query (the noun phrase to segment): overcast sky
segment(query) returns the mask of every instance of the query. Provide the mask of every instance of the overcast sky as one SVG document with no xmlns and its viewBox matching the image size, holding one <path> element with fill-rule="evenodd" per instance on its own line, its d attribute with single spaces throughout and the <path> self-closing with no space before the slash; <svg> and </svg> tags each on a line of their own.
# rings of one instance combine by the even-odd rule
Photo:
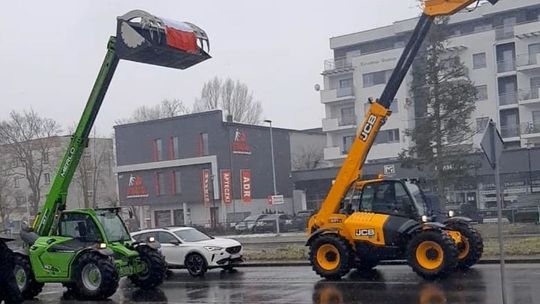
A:
<svg viewBox="0 0 540 304">
<path fill-rule="evenodd" d="M 183 71 L 121 61 L 96 122 L 97 134 L 110 136 L 115 119 L 129 116 L 135 108 L 144 105 L 153 105 L 165 98 L 177 98 L 190 106 L 199 94 L 203 83 L 214 76 L 238 78 L 252 89 L 257 100 L 262 101 L 264 118 L 274 120 L 274 126 L 297 129 L 320 127 L 324 112 L 318 93 L 314 91 L 313 84 L 322 83 L 323 60 L 333 57 L 328 43 L 330 37 L 369 29 L 419 15 L 420 11 L 413 0 L 346 0 L 327 1 L 319 0 L 245 0 L 185 1 L 181 0 L 113 1 L 80 0 L 46 1 L 21 1 L 4 2 L 0 11 L 0 108 L 0 119 L 6 119 L 11 110 L 21 111 L 32 108 L 42 115 L 57 120 L 65 129 L 77 123 L 104 56 L 107 38 L 115 33 L 116 17 L 134 9 L 143 9 L 155 15 L 181 21 L 189 21 L 204 29 L 209 35 L 212 59 Z"/>
</svg>

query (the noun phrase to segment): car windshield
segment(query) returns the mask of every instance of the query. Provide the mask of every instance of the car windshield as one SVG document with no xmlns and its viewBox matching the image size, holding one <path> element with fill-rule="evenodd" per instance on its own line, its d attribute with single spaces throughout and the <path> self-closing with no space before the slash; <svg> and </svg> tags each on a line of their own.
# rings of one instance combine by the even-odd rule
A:
<svg viewBox="0 0 540 304">
<path fill-rule="evenodd" d="M 212 239 L 213 238 L 195 229 L 183 229 L 181 230 L 174 231 L 174 232 L 180 239 L 186 242 L 196 242 L 208 240 Z"/>
<path fill-rule="evenodd" d="M 109 242 L 113 242 L 126 241 L 131 239 L 129 234 L 122 220 L 116 212 L 108 210 L 96 211 L 98 219 L 102 226 L 107 238 Z"/>
<path fill-rule="evenodd" d="M 242 221 L 247 222 L 251 222 L 256 221 L 259 216 L 257 215 L 252 215 L 247 217 Z"/>
</svg>

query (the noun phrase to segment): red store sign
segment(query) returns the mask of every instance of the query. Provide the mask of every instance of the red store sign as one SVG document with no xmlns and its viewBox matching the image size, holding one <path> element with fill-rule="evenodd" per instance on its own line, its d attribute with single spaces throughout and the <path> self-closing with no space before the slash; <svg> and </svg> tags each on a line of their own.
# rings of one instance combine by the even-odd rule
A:
<svg viewBox="0 0 540 304">
<path fill-rule="evenodd" d="M 240 170 L 241 180 L 241 194 L 243 202 L 248 203 L 252 202 L 251 185 L 251 171 L 248 169 L 242 169 Z"/>
<path fill-rule="evenodd" d="M 232 181 L 232 177 L 231 170 L 227 169 L 223 169 L 222 171 L 221 169 L 221 195 L 223 203 L 227 204 L 231 204 L 232 202 L 232 191 L 231 187 Z"/>
<path fill-rule="evenodd" d="M 203 169 L 202 172 L 202 185 L 203 201 L 205 206 L 208 206 L 210 202 L 210 195 L 209 191 L 210 183 L 210 170 L 208 169 Z"/>
</svg>

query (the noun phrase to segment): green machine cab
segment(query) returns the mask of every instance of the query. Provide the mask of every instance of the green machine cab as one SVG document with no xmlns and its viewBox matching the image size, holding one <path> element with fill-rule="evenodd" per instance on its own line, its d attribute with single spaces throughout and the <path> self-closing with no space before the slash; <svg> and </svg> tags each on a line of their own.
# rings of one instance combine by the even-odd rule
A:
<svg viewBox="0 0 540 304">
<path fill-rule="evenodd" d="M 120 59 L 178 69 L 185 69 L 210 58 L 208 37 L 204 31 L 191 23 L 166 20 L 140 10 L 135 10 L 117 18 L 117 36 L 109 38 L 106 55 L 80 120 L 58 170 L 44 205 L 32 225 L 21 232 L 25 247 L 16 254 L 15 277 L 24 298 L 31 299 L 40 293 L 45 283 L 61 283 L 81 299 L 101 299 L 108 298 L 116 292 L 120 278 L 127 277 L 138 287 L 148 289 L 160 285 L 164 280 L 166 269 L 166 263 L 159 250 L 159 243 L 151 238 L 142 242 L 136 242 L 132 240 L 117 208 L 101 209 L 87 209 L 65 210 L 68 188 L 85 147 L 87 146 L 89 134 Z"/>
</svg>

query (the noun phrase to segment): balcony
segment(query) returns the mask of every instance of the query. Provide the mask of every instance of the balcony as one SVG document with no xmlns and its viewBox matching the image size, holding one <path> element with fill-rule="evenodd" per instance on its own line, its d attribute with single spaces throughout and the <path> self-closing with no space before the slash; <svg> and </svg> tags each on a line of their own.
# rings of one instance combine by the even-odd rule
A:
<svg viewBox="0 0 540 304">
<path fill-rule="evenodd" d="M 536 71 L 540 69 L 540 53 L 525 53 L 527 54 L 522 54 L 517 56 L 516 67 L 517 65 L 517 70 L 525 72 L 526 71 Z"/>
<path fill-rule="evenodd" d="M 497 62 L 497 71 L 498 73 L 502 73 L 511 72 L 516 70 L 516 61 L 514 60 L 503 60 Z"/>
<path fill-rule="evenodd" d="M 527 89 L 521 89 L 519 92 L 519 104 L 533 104 L 540 103 L 540 88 L 536 87 L 537 88 Z"/>
<path fill-rule="evenodd" d="M 352 128 L 356 128 L 356 117 L 342 117 L 340 118 L 326 118 L 322 120 L 322 124 L 323 132 L 329 132 L 333 131 L 344 130 Z"/>
<path fill-rule="evenodd" d="M 510 139 L 518 137 L 517 138 L 517 140 L 519 140 L 520 132 L 520 126 L 518 125 L 502 125 L 500 129 L 501 136 L 506 139 Z"/>
<path fill-rule="evenodd" d="M 323 152 L 325 161 L 326 160 L 332 160 L 341 159 L 345 158 L 346 155 L 342 154 L 341 149 L 339 146 L 337 147 L 328 147 L 324 148 Z"/>
<path fill-rule="evenodd" d="M 496 40 L 503 40 L 510 39 L 514 38 L 514 26 L 512 25 L 510 26 L 499 26 L 495 28 L 495 36 Z"/>
<path fill-rule="evenodd" d="M 342 88 L 332 89 L 326 90 L 322 90 L 321 93 L 321 102 L 323 103 L 327 103 L 344 100 L 353 99 L 355 95 L 354 92 L 354 88 L 352 87 L 346 87 Z"/>
<path fill-rule="evenodd" d="M 342 72 L 351 71 L 353 70 L 352 59 L 350 58 L 337 58 L 335 59 L 329 59 L 324 61 L 324 69 L 323 74 L 338 73 Z"/>
<path fill-rule="evenodd" d="M 518 96 L 517 92 L 511 92 L 509 93 L 503 93 L 499 94 L 499 105 L 500 107 L 516 105 L 518 104 Z"/>
<path fill-rule="evenodd" d="M 521 126 L 521 134 L 523 138 L 527 138 L 540 137 L 540 123 L 538 122 L 534 122 L 530 122 L 522 123 Z"/>
</svg>

